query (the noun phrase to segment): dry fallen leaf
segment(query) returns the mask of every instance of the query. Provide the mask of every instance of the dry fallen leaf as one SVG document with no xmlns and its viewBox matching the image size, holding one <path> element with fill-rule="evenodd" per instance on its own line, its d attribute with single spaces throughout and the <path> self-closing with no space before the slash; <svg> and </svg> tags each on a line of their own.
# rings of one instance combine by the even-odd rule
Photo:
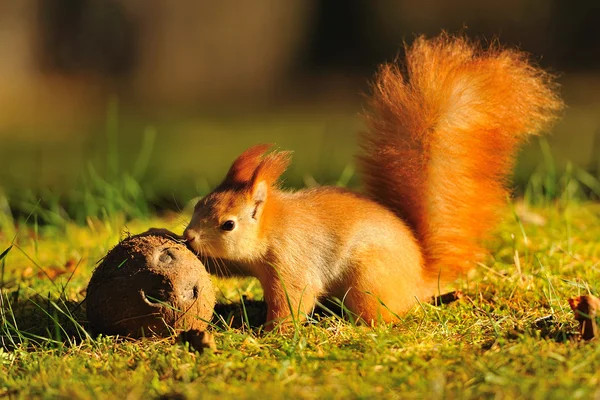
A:
<svg viewBox="0 0 600 400">
<path fill-rule="evenodd" d="M 30 266 L 26 266 L 28 267 L 23 268 L 21 274 L 21 278 L 24 279 L 31 278 L 29 277 L 33 276 L 34 272 L 33 268 Z"/>
<path fill-rule="evenodd" d="M 48 277 L 52 280 L 54 280 L 60 276 L 65 274 L 69 274 L 73 273 L 77 266 L 77 261 L 74 259 L 68 259 L 64 266 L 51 266 L 44 269 L 44 271 L 39 270 L 37 273 L 37 277 L 40 279 L 48 278 Z"/>
<path fill-rule="evenodd" d="M 580 324 L 580 331 L 581 337 L 585 340 L 590 340 L 594 338 L 600 337 L 600 331 L 597 320 L 600 315 L 597 314 L 600 310 L 600 299 L 592 295 L 587 295 L 585 296 L 581 296 L 574 298 L 568 300 L 571 307 L 575 314 L 575 318 Z"/>
</svg>

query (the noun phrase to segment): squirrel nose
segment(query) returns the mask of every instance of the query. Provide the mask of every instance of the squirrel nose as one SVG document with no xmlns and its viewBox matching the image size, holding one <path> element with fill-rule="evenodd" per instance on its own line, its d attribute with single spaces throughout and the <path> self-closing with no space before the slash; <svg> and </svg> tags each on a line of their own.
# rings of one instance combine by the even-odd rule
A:
<svg viewBox="0 0 600 400">
<path fill-rule="evenodd" d="M 187 242 L 194 242 L 197 238 L 197 234 L 193 231 L 188 228 L 187 230 L 186 228 L 183 234 L 184 237 Z"/>
</svg>

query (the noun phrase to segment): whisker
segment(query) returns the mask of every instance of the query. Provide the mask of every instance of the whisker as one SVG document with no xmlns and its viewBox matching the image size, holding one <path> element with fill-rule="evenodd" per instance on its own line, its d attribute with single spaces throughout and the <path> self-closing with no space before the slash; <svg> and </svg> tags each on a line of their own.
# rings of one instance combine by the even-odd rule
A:
<svg viewBox="0 0 600 400">
<path fill-rule="evenodd" d="M 183 216 L 180 216 L 178 221 L 177 224 L 181 224 L 183 227 L 185 229 L 189 223 L 189 222 L 187 218 Z"/>
<path fill-rule="evenodd" d="M 172 193 L 172 198 L 175 204 L 177 211 L 181 213 L 182 211 L 182 209 L 179 204 L 176 198 L 174 193 Z"/>
<path fill-rule="evenodd" d="M 214 265 L 215 266 L 217 275 L 223 275 L 222 272 L 223 272 L 220 265 L 219 264 L 219 259 L 214 257 L 211 257 L 212 262 Z M 207 251 L 208 249 L 211 254 L 214 254 L 214 252 L 210 243 L 208 244 L 207 245 Z M 208 262 L 208 253 L 207 255 L 207 264 Z"/>
<path fill-rule="evenodd" d="M 228 268 L 224 260 L 220 259 L 217 259 L 217 263 L 221 272 L 221 275 L 224 276 L 228 274 Z"/>
</svg>

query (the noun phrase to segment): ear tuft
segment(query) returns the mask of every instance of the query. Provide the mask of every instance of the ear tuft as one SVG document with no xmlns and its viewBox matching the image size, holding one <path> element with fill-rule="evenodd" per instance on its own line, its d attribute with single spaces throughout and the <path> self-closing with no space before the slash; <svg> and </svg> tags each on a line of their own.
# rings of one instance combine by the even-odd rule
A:
<svg viewBox="0 0 600 400">
<path fill-rule="evenodd" d="M 291 158 L 292 152 L 288 151 L 279 151 L 268 154 L 264 157 L 256 169 L 252 178 L 253 184 L 263 181 L 267 183 L 270 186 L 274 185 L 287 168 L 291 162 Z"/>
<path fill-rule="evenodd" d="M 274 145 L 270 144 L 258 144 L 247 149 L 239 156 L 236 159 L 232 164 L 224 180 L 224 184 L 226 182 L 230 184 L 244 184 L 249 182 L 252 180 L 256 170 L 261 163 L 264 155 Z"/>
</svg>

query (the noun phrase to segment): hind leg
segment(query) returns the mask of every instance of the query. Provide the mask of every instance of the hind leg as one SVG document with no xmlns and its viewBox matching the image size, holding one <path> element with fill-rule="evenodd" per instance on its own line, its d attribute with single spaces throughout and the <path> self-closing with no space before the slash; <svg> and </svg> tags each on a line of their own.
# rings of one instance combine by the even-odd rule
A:
<svg viewBox="0 0 600 400">
<path fill-rule="evenodd" d="M 421 274 L 420 255 L 413 257 L 405 252 L 399 256 L 376 247 L 371 249 L 364 249 L 354 257 L 356 261 L 351 265 L 343 283 L 336 291 L 336 295 L 344 301 L 344 306 L 364 322 L 370 325 L 382 322 L 389 322 L 398 321 L 398 317 L 406 313 L 417 303 L 417 299 L 421 294 L 423 285 Z"/>
</svg>

